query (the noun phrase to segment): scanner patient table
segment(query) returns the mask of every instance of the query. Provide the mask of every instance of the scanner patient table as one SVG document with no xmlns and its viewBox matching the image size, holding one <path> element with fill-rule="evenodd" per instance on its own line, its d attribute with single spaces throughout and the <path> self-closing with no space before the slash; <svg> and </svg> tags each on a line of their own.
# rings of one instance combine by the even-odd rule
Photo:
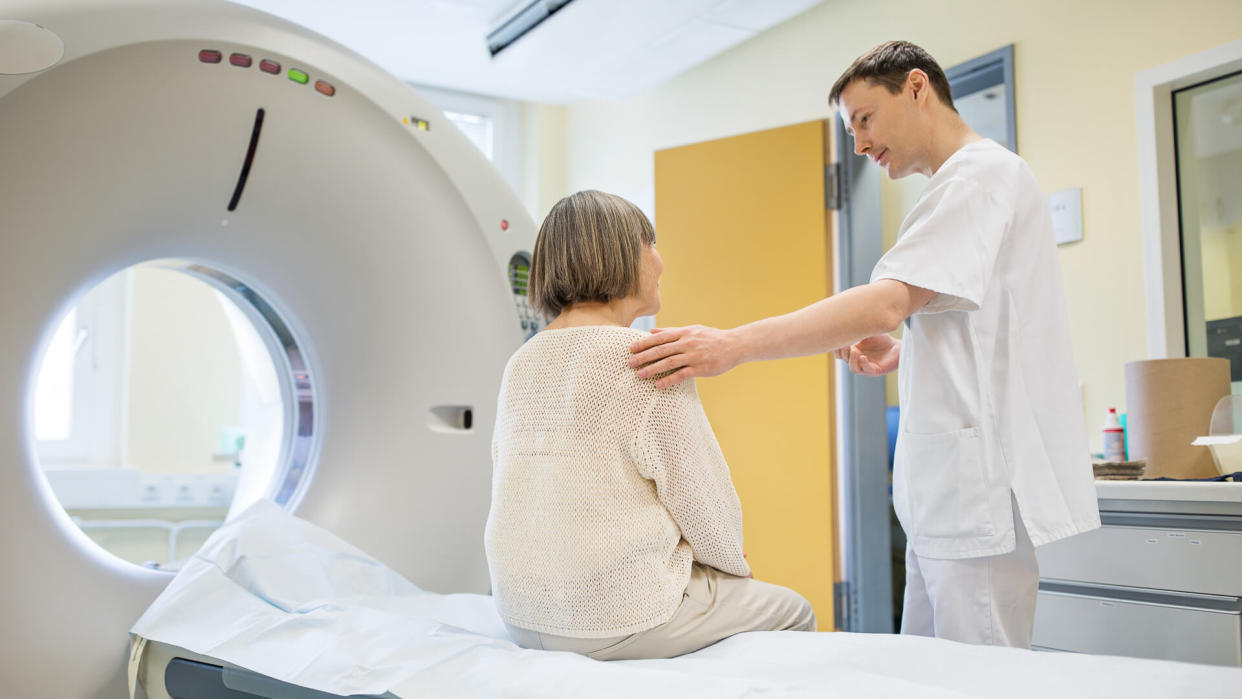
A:
<svg viewBox="0 0 1242 699">
<path fill-rule="evenodd" d="M 742 634 L 676 659 L 600 662 L 570 653 L 521 649 L 509 639 L 489 595 L 424 592 L 353 546 L 263 500 L 215 532 L 132 629 L 131 690 L 152 697 L 317 697 L 335 695 L 414 697 L 692 696 L 871 697 L 1040 697 L 1104 696 L 1149 697 L 1226 697 L 1242 693 L 1242 669 L 1148 660 L 975 646 L 924 637 L 847 633 L 756 632 Z"/>
</svg>

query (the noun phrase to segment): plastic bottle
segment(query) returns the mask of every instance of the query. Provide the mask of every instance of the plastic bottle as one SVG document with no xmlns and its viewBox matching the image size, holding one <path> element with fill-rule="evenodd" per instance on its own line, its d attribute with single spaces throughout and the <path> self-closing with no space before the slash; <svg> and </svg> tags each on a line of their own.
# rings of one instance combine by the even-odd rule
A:
<svg viewBox="0 0 1242 699">
<path fill-rule="evenodd" d="M 1115 408 L 1110 408 L 1106 416 L 1106 420 L 1102 429 L 1103 443 L 1103 456 L 1105 461 L 1114 462 L 1121 462 L 1126 460 L 1125 439 L 1125 431 L 1120 422 Z"/>
</svg>

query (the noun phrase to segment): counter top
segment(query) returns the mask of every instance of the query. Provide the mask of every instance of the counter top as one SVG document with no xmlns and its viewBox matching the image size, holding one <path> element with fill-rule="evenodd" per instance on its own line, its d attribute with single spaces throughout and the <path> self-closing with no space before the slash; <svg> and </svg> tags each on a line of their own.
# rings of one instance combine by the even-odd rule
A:
<svg viewBox="0 0 1242 699">
<path fill-rule="evenodd" d="M 1203 481 L 1095 481 L 1100 512 L 1139 512 L 1181 514 L 1242 516 L 1242 483 Z"/>
<path fill-rule="evenodd" d="M 1100 480 L 1095 482 L 1098 499 L 1104 500 L 1169 500 L 1203 502 L 1242 502 L 1242 483 L 1234 482 L 1188 481 L 1118 481 Z"/>
</svg>

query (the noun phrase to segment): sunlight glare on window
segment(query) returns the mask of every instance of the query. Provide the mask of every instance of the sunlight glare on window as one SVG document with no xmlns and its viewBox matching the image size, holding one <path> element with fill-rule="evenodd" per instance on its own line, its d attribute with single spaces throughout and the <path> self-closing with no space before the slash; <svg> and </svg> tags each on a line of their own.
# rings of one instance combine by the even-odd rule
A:
<svg viewBox="0 0 1242 699">
<path fill-rule="evenodd" d="M 61 441 L 69 439 L 73 405 L 73 366 L 77 340 L 77 310 L 73 309 L 66 317 L 56 331 L 46 354 L 37 380 L 35 410 L 36 439 L 40 441 Z"/>
</svg>

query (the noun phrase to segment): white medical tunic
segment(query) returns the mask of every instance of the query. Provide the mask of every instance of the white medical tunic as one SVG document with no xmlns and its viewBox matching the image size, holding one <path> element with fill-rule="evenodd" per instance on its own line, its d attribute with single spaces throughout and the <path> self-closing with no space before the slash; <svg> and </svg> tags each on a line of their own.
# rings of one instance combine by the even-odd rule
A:
<svg viewBox="0 0 1242 699">
<path fill-rule="evenodd" d="M 906 321 L 899 365 L 900 426 L 895 453 L 893 482 L 894 508 L 916 554 L 926 557 L 952 559 L 997 555 L 1015 550 L 1012 491 L 1033 544 L 1039 545 L 1098 527 L 1100 522 L 1068 327 L 1064 296 L 1048 207 L 1039 184 L 1023 159 L 989 139 L 967 144 L 950 157 L 934 175 L 900 229 L 897 243 L 877 264 L 871 280 L 892 279 L 937 292 L 928 304 Z"/>
</svg>

